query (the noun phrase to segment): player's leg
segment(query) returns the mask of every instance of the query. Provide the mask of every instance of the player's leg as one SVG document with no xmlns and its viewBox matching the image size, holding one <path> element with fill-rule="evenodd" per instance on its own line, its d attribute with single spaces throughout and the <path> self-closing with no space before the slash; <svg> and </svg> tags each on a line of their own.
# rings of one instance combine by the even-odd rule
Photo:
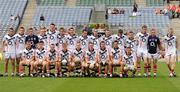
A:
<svg viewBox="0 0 180 92">
<path fill-rule="evenodd" d="M 31 62 L 27 62 L 28 66 L 29 64 L 30 70 L 30 76 L 33 77 L 34 65 L 35 67 L 34 63 L 36 62 L 32 61 Z"/>
<path fill-rule="evenodd" d="M 24 68 L 26 67 L 22 66 L 25 64 L 25 61 L 20 61 L 19 68 L 20 76 L 24 75 Z"/>
<path fill-rule="evenodd" d="M 105 72 L 105 77 L 107 77 L 108 71 L 108 63 L 105 63 L 105 67 L 104 74 Z"/>
<path fill-rule="evenodd" d="M 113 67 L 113 62 L 112 61 L 108 63 L 109 70 L 110 76 L 111 77 L 112 77 Z"/>
<path fill-rule="evenodd" d="M 11 55 L 11 59 L 12 71 L 11 76 L 14 76 L 15 70 L 15 54 L 13 52 Z"/>
<path fill-rule="evenodd" d="M 123 77 L 124 71 L 124 62 L 119 62 L 120 64 L 119 63 L 120 67 L 120 77 Z"/>
<path fill-rule="evenodd" d="M 100 78 L 101 76 L 102 63 L 99 63 L 98 74 Z"/>
<path fill-rule="evenodd" d="M 137 73 L 140 78 L 141 74 L 141 52 L 139 50 L 137 53 L 137 63 L 136 61 L 137 69 Z"/>
<path fill-rule="evenodd" d="M 148 63 L 147 56 L 147 53 L 143 53 L 144 66 L 144 77 L 147 77 Z"/>
<path fill-rule="evenodd" d="M 16 59 L 16 74 L 18 77 L 19 73 L 19 66 L 20 60 L 20 56 L 17 56 Z"/>
<path fill-rule="evenodd" d="M 171 70 L 170 59 L 170 55 L 165 55 L 165 58 L 167 66 L 170 72 L 170 76 L 172 76 Z"/>
<path fill-rule="evenodd" d="M 157 71 L 157 59 L 154 59 L 153 62 L 153 69 L 154 77 L 156 77 L 157 73 L 156 75 Z"/>
<path fill-rule="evenodd" d="M 46 76 L 45 75 L 46 67 L 46 63 L 47 65 L 46 61 L 42 61 L 42 77 Z M 48 77 L 49 77 L 49 76 L 48 75 Z"/>
<path fill-rule="evenodd" d="M 147 62 L 148 65 L 147 68 L 149 78 L 151 75 L 151 62 L 155 61 L 154 60 L 154 56 L 153 58 L 152 54 L 148 53 Z"/>
<path fill-rule="evenodd" d="M 172 73 L 174 77 L 176 77 L 175 68 L 176 56 L 177 55 L 171 55 L 170 62 L 171 69 L 171 73 Z"/>
<path fill-rule="evenodd" d="M 4 76 L 8 76 L 8 66 L 10 55 L 7 53 L 5 53 L 5 72 Z"/>
<path fill-rule="evenodd" d="M 58 72 L 60 77 L 62 76 L 62 72 L 61 63 L 58 61 L 56 61 L 55 64 L 55 75 L 58 75 Z"/>
<path fill-rule="evenodd" d="M 50 61 L 47 61 L 45 66 L 46 66 L 47 77 L 48 76 L 50 76 Z M 56 67 L 55 66 L 55 68 L 56 68 Z M 56 70 L 55 69 L 55 71 L 56 71 Z"/>
</svg>

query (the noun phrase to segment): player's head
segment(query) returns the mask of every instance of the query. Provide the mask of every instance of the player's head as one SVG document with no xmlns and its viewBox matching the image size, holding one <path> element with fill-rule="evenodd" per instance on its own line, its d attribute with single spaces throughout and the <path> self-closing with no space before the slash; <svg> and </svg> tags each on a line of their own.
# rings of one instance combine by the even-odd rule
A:
<svg viewBox="0 0 180 92">
<path fill-rule="evenodd" d="M 68 46 L 67 41 L 65 41 L 64 43 L 63 41 L 62 48 L 63 50 L 67 50 L 67 44 Z"/>
<path fill-rule="evenodd" d="M 130 55 L 128 54 L 131 54 L 132 49 L 130 48 L 132 47 L 127 47 L 125 48 L 126 54 Z"/>
<path fill-rule="evenodd" d="M 107 36 L 107 37 L 111 35 L 111 31 L 109 30 L 105 30 L 105 36 Z"/>
<path fill-rule="evenodd" d="M 175 33 L 174 32 L 173 28 L 170 28 L 168 31 L 168 35 L 171 36 Z"/>
<path fill-rule="evenodd" d="M 32 36 L 34 34 L 33 29 L 34 28 L 29 28 L 28 31 L 28 35 Z"/>
<path fill-rule="evenodd" d="M 77 50 L 81 49 L 81 43 L 82 42 L 78 41 L 76 43 L 76 49 L 79 49 Z"/>
<path fill-rule="evenodd" d="M 51 44 L 50 46 L 50 50 L 53 51 L 55 50 L 55 44 Z"/>
<path fill-rule="evenodd" d="M 130 31 L 129 33 L 128 31 L 128 38 L 130 39 L 134 38 L 134 32 Z"/>
<path fill-rule="evenodd" d="M 45 35 L 46 31 L 46 28 L 41 28 L 40 31 L 40 35 L 43 35 L 41 36 Z"/>
<path fill-rule="evenodd" d="M 106 47 L 105 41 L 101 41 L 100 44 L 100 49 L 105 49 Z"/>
<path fill-rule="evenodd" d="M 156 36 L 156 29 L 154 28 L 152 29 L 151 30 L 151 36 Z"/>
<path fill-rule="evenodd" d="M 82 36 L 85 37 L 88 35 L 88 32 L 85 28 L 82 32 Z"/>
<path fill-rule="evenodd" d="M 93 49 L 94 45 L 93 42 L 90 41 L 88 44 L 88 46 L 89 50 L 93 50 L 94 48 Z"/>
<path fill-rule="evenodd" d="M 142 27 L 141 33 L 145 34 L 147 31 L 147 27 L 148 26 L 144 25 Z"/>
<path fill-rule="evenodd" d="M 93 30 L 93 35 L 96 36 L 98 36 L 98 30 L 96 29 Z"/>
<path fill-rule="evenodd" d="M 72 36 L 75 34 L 75 30 L 72 26 L 70 29 L 69 27 L 69 35 Z"/>
<path fill-rule="evenodd" d="M 118 48 L 118 41 L 116 39 L 113 43 L 113 48 Z"/>
<path fill-rule="evenodd" d="M 13 36 L 14 34 L 15 33 L 13 28 L 9 28 L 8 30 L 8 34 L 9 36 Z"/>
<path fill-rule="evenodd" d="M 31 49 L 32 43 L 31 41 L 27 41 L 25 44 L 27 49 Z"/>
<path fill-rule="evenodd" d="M 64 28 L 62 26 L 59 30 L 59 31 L 61 35 L 65 35 L 66 32 Z"/>
<path fill-rule="evenodd" d="M 56 28 L 55 24 L 53 23 L 51 23 L 50 26 L 50 31 L 55 32 Z"/>
<path fill-rule="evenodd" d="M 121 29 L 118 30 L 118 35 L 122 36 L 121 35 L 123 34 L 123 30 Z"/>
<path fill-rule="evenodd" d="M 17 32 L 21 35 L 24 35 L 25 31 L 25 28 L 24 27 L 20 27 L 19 31 Z"/>
<path fill-rule="evenodd" d="M 38 44 L 38 48 L 40 49 L 44 48 L 44 42 L 42 41 L 41 40 Z"/>
</svg>

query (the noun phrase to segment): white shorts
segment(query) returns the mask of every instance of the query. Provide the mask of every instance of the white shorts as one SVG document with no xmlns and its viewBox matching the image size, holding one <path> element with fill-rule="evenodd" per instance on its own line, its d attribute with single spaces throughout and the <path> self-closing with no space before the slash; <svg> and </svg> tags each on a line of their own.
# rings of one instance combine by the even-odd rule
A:
<svg viewBox="0 0 180 92">
<path fill-rule="evenodd" d="M 137 51 L 137 57 L 141 57 L 146 58 L 148 57 L 147 53 L 148 54 L 147 50 L 140 49 L 138 50 Z"/>
<path fill-rule="evenodd" d="M 165 58 L 174 57 L 176 57 L 176 52 L 165 52 Z"/>
<path fill-rule="evenodd" d="M 134 65 L 125 65 L 124 68 L 124 70 L 135 70 L 135 69 Z"/>
<path fill-rule="evenodd" d="M 114 61 L 113 64 L 114 65 L 119 65 L 120 64 L 119 60 L 112 60 Z"/>
<path fill-rule="evenodd" d="M 7 59 L 12 58 L 10 59 L 15 59 L 16 56 L 15 53 L 11 53 L 5 52 L 5 58 Z"/>
<path fill-rule="evenodd" d="M 148 53 L 148 58 L 153 59 L 158 59 L 160 55 L 158 53 L 152 54 Z"/>
</svg>

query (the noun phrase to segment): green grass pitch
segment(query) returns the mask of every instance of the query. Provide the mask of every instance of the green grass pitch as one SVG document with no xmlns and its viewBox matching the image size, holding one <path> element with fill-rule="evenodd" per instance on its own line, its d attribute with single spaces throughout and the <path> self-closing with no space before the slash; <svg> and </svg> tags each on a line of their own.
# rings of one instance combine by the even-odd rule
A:
<svg viewBox="0 0 180 92">
<path fill-rule="evenodd" d="M 23 78 L 15 77 L 0 77 L 0 92 L 180 92 L 180 63 L 177 63 L 176 70 L 177 76 L 179 77 L 173 78 L 169 78 L 168 75 L 168 70 L 165 64 L 166 63 L 159 62 L 158 65 L 158 75 L 155 79 L 151 77 L 152 78 L 33 78 L 27 77 Z M 1 72 L 4 70 L 3 63 L 1 62 L 0 68 Z"/>
</svg>

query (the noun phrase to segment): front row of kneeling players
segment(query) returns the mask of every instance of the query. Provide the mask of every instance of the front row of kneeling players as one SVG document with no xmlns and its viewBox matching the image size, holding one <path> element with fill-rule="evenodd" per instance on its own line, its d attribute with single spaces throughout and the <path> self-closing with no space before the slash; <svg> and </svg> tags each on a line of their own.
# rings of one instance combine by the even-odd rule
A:
<svg viewBox="0 0 180 92">
<path fill-rule="evenodd" d="M 113 44 L 112 50 L 109 50 L 106 46 L 104 41 L 100 41 L 100 48 L 97 52 L 94 48 L 94 44 L 91 42 L 88 43 L 88 50 L 84 52 L 81 48 L 81 44 L 79 40 L 76 44 L 76 47 L 74 51 L 69 51 L 67 48 L 67 42 L 62 43 L 62 49 L 63 50 L 59 51 L 55 49 L 55 45 L 53 44 L 50 45 L 50 50 L 45 50 L 44 47 L 44 42 L 40 41 L 37 46 L 37 49 L 35 50 L 31 48 L 31 42 L 27 41 L 26 44 L 26 48 L 23 50 L 22 55 L 22 60 L 20 63 L 20 76 L 24 76 L 25 75 L 25 71 L 24 66 L 26 65 L 30 66 L 30 76 L 35 76 L 40 75 L 39 72 L 39 68 L 40 66 L 42 71 L 40 76 L 45 77 L 45 76 L 49 77 L 51 72 L 50 69 L 52 65 L 56 67 L 55 68 L 54 74 L 57 78 L 57 76 L 62 76 L 63 74 L 62 69 L 64 66 L 67 70 L 67 74 L 65 75 L 69 76 L 70 72 L 74 72 L 78 67 L 81 70 L 80 75 L 83 76 L 89 75 L 102 76 L 107 77 L 109 71 L 109 76 L 112 77 L 113 69 L 114 67 L 119 66 L 119 72 L 120 70 L 119 76 L 123 78 L 123 75 L 127 76 L 127 71 L 132 71 L 132 76 L 134 76 L 136 69 L 135 70 L 136 55 L 132 52 L 131 47 L 126 47 L 124 52 L 119 49 L 118 45 L 118 41 L 114 41 Z M 36 73 L 33 72 L 35 71 Z"/>
</svg>

